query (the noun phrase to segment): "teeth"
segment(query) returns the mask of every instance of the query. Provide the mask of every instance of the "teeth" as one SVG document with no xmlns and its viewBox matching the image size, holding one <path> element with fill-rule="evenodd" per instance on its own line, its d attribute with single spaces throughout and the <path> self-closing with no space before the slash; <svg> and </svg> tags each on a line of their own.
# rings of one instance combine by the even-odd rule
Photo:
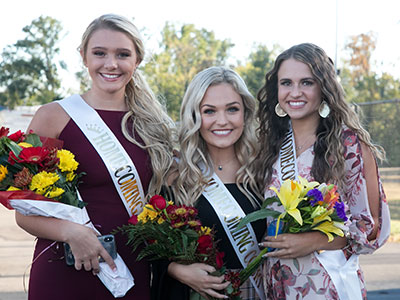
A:
<svg viewBox="0 0 400 300">
<path fill-rule="evenodd" d="M 303 101 L 298 101 L 294 102 L 290 101 L 289 104 L 289 105 L 294 106 L 301 106 L 305 105 L 305 102 Z"/>
<path fill-rule="evenodd" d="M 230 130 L 216 130 L 212 132 L 215 134 L 218 135 L 225 135 L 230 133 Z"/>
<path fill-rule="evenodd" d="M 105 77 L 111 79 L 117 78 L 119 75 L 115 74 L 101 74 Z"/>
</svg>

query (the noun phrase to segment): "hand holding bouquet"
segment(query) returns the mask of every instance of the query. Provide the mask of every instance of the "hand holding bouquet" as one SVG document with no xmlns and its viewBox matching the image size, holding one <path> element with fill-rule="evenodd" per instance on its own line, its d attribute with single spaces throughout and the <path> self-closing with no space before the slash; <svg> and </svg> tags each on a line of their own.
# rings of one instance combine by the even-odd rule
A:
<svg viewBox="0 0 400 300">
<path fill-rule="evenodd" d="M 67 150 L 61 149 L 63 141 L 50 138 L 41 138 L 33 133 L 26 134 L 20 131 L 8 136 L 9 129 L 2 127 L 0 131 L 0 203 L 9 209 L 14 209 L 24 215 L 32 215 L 50 217 L 66 220 L 91 227 L 94 231 L 98 233 L 97 229 L 91 223 L 84 203 L 79 199 L 77 190 L 79 179 L 84 173 L 76 173 L 79 163 L 74 159 L 74 154 Z M 115 260 L 118 270 L 116 274 L 106 263 L 101 262 L 98 277 L 115 297 L 122 297 L 134 285 L 133 278 L 119 254 Z"/>
<path fill-rule="evenodd" d="M 299 181 L 289 180 L 284 181 L 279 191 L 274 187 L 270 188 L 277 194 L 265 200 L 260 210 L 247 215 L 238 225 L 238 229 L 251 222 L 269 217 L 274 218 L 276 222 L 270 223 L 276 226 L 275 227 L 272 234 L 276 236 L 280 233 L 293 233 L 308 232 L 317 230 L 327 235 L 329 243 L 333 240 L 334 235 L 343 236 L 346 229 L 345 223 L 347 220 L 344 203 L 340 201 L 336 185 L 331 185 L 321 184 L 317 182 L 308 182 L 306 179 L 299 177 Z M 241 279 L 245 279 L 249 275 L 253 273 L 261 263 L 263 259 L 262 256 L 272 249 L 265 248 L 260 253 L 247 268 L 241 271 Z M 274 203 L 284 209 L 279 210 L 271 209 Z"/>
<path fill-rule="evenodd" d="M 182 264 L 203 263 L 214 266 L 217 271 L 212 275 L 219 276 L 225 273 L 225 269 L 223 266 L 223 259 L 224 253 L 218 251 L 212 228 L 202 226 L 201 222 L 197 217 L 198 212 L 196 208 L 189 206 L 181 205 L 177 206 L 158 195 L 154 195 L 150 200 L 143 210 L 138 216 L 134 215 L 129 219 L 128 224 L 118 229 L 128 236 L 128 244 L 131 245 L 134 252 L 140 245 L 145 245 L 138 255 L 138 260 L 145 258 L 152 260 L 162 259 L 177 262 Z M 239 283 L 237 279 L 238 274 L 229 271 L 224 277 L 232 283 L 225 291 L 233 299 L 239 299 Z M 190 299 L 201 299 L 200 295 L 196 294 Z"/>
</svg>

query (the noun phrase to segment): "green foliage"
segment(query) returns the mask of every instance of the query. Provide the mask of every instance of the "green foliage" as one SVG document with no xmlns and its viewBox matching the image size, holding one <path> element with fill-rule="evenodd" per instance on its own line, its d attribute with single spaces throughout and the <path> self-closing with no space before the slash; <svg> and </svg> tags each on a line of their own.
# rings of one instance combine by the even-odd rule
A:
<svg viewBox="0 0 400 300">
<path fill-rule="evenodd" d="M 265 82 L 265 75 L 273 66 L 275 53 L 277 52 L 279 46 L 274 46 L 272 50 L 270 50 L 264 45 L 259 44 L 256 47 L 254 52 L 250 53 L 247 60 L 243 65 L 239 64 L 235 69 L 244 80 L 251 94 L 256 97 L 259 90 Z"/>
<path fill-rule="evenodd" d="M 198 29 L 192 24 L 186 24 L 177 29 L 174 25 L 167 22 L 162 31 L 162 39 L 160 43 L 160 52 L 153 55 L 151 60 L 144 66 L 143 70 L 151 87 L 158 97 L 165 100 L 168 111 L 172 118 L 176 120 L 179 116 L 180 104 L 187 87 L 192 78 L 200 71 L 208 67 L 218 65 L 224 65 L 228 57 L 228 51 L 234 45 L 228 40 L 221 40 L 217 39 L 212 31 L 208 31 L 204 29 Z"/>
<path fill-rule="evenodd" d="M 373 33 L 367 33 L 352 37 L 346 47 L 350 52 L 350 59 L 346 61 L 346 64 L 341 73 L 341 81 L 347 96 L 347 101 L 361 105 L 358 110 L 362 118 L 363 124 L 370 134 L 373 142 L 382 146 L 386 150 L 387 156 L 387 161 L 382 163 L 385 166 L 400 166 L 400 120 L 398 116 L 400 112 L 400 103 L 391 100 L 400 99 L 400 80 L 396 79 L 391 75 L 387 73 L 377 74 L 371 66 L 371 57 L 376 45 L 376 39 Z"/>
<path fill-rule="evenodd" d="M 60 80 L 58 76 L 58 67 L 66 70 L 66 64 L 62 61 L 55 62 L 55 58 L 59 53 L 59 49 L 57 45 L 62 27 L 60 22 L 50 17 L 41 16 L 37 19 L 33 20 L 31 24 L 23 28 L 23 32 L 27 35 L 24 39 L 17 41 L 14 45 L 10 45 L 5 48 L 2 53 L 2 60 L 0 63 L 0 89 L 4 91 L 0 95 L 0 104 L 12 108 L 18 105 L 27 104 L 39 104 L 49 102 L 55 99 L 61 98 L 58 91 L 60 87 Z"/>
</svg>

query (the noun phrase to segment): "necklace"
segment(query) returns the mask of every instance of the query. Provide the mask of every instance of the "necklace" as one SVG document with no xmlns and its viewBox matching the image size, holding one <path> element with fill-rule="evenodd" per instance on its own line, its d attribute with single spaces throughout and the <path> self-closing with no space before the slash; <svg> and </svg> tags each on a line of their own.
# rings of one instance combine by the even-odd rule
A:
<svg viewBox="0 0 400 300">
<path fill-rule="evenodd" d="M 306 139 L 305 142 L 298 146 L 295 146 L 296 151 L 299 151 L 303 149 L 304 147 L 305 146 L 306 146 L 311 139 L 309 138 L 312 138 L 313 140 L 314 136 L 308 136 L 310 137 Z"/>
<path fill-rule="evenodd" d="M 222 171 L 223 169 L 223 165 L 227 165 L 228 164 L 237 158 L 235 157 L 237 156 L 234 157 L 228 161 L 223 163 L 224 164 L 216 164 L 217 166 L 218 171 Z"/>
</svg>

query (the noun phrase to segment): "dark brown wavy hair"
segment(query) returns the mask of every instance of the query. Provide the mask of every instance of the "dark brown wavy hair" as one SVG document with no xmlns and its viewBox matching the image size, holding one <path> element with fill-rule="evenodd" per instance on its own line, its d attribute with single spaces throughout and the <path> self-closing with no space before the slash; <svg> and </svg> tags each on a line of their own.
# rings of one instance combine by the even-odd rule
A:
<svg viewBox="0 0 400 300">
<path fill-rule="evenodd" d="M 321 88 L 321 94 L 322 100 L 326 101 L 330 108 L 330 115 L 326 118 L 320 118 L 316 133 L 317 138 L 314 147 L 315 155 L 311 171 L 311 175 L 319 182 L 332 182 L 344 187 L 344 167 L 345 163 L 343 142 L 341 137 L 344 125 L 356 133 L 359 139 L 370 148 L 376 157 L 384 158 L 384 150 L 379 146 L 373 145 L 369 134 L 362 126 L 358 116 L 353 109 L 345 100 L 343 88 L 338 81 L 334 65 L 323 49 L 311 43 L 303 43 L 287 49 L 278 56 L 272 69 L 265 75 L 265 83 L 258 93 L 257 98 L 259 102 L 259 107 L 257 115 L 259 120 L 258 136 L 261 149 L 253 166 L 259 188 L 264 188 L 271 180 L 273 166 L 279 155 L 279 150 L 285 135 L 289 129 L 289 116 L 282 118 L 277 116 L 274 109 L 278 101 L 278 72 L 283 60 L 294 59 L 307 65 Z"/>
</svg>

